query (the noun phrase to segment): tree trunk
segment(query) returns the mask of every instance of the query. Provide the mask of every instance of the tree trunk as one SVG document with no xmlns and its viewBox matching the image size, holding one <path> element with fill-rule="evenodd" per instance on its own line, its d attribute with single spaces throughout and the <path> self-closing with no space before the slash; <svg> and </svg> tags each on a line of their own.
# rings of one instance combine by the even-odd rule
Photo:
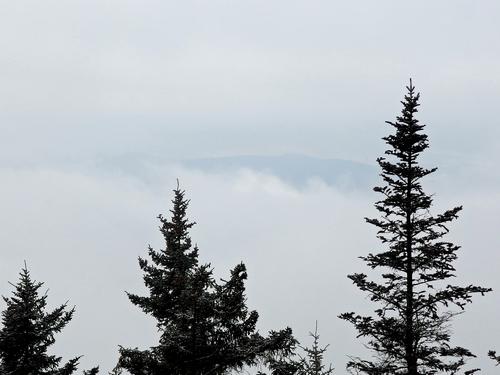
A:
<svg viewBox="0 0 500 375">
<path fill-rule="evenodd" d="M 411 196 L 412 186 L 412 164 L 411 162 L 412 156 L 410 152 L 408 159 L 408 168 L 409 174 L 407 178 L 406 215 L 406 257 L 407 261 L 406 268 L 407 287 L 406 294 L 406 324 L 405 345 L 407 364 L 408 375 L 418 375 L 417 366 L 417 362 L 414 350 L 413 306 L 413 278 L 412 255 L 412 225 L 411 221 L 412 209 L 412 200 Z"/>
</svg>

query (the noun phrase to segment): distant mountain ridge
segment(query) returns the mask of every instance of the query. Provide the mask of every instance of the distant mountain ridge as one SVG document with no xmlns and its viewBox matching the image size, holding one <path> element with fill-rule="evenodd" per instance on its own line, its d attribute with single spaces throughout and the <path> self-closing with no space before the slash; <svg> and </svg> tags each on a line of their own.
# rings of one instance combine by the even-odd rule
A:
<svg viewBox="0 0 500 375">
<path fill-rule="evenodd" d="M 328 159 L 295 154 L 287 154 L 283 155 L 271 156 L 254 155 L 219 157 L 210 158 L 188 159 L 179 161 L 181 166 L 191 169 L 197 169 L 209 173 L 219 173 L 236 171 L 242 169 L 248 169 L 258 172 L 271 174 L 286 182 L 298 187 L 303 187 L 312 179 L 319 179 L 329 185 L 346 189 L 358 188 L 365 189 L 371 189 L 376 181 L 378 170 L 375 166 L 354 161 L 338 159 Z"/>
<path fill-rule="evenodd" d="M 173 159 L 145 153 L 126 153 L 112 156 L 103 156 L 93 159 L 89 159 L 84 163 L 76 163 L 66 160 L 56 164 L 64 170 L 72 171 L 79 170 L 89 174 L 130 176 L 147 184 L 156 185 L 162 181 L 161 168 L 178 167 L 189 170 L 194 170 L 210 174 L 219 174 L 236 173 L 242 170 L 247 170 L 272 175 L 297 188 L 305 188 L 311 180 L 318 179 L 330 186 L 343 190 L 360 190 L 369 191 L 378 183 L 378 166 L 347 160 L 322 158 L 296 154 L 289 154 L 269 156 L 265 155 L 246 155 L 185 159 Z"/>
<path fill-rule="evenodd" d="M 319 179 L 328 185 L 344 191 L 354 190 L 368 192 L 382 183 L 378 175 L 379 169 L 378 165 L 342 159 L 316 157 L 299 154 L 265 155 L 240 155 L 183 159 L 167 157 L 153 153 L 137 152 L 114 154 L 103 154 L 85 158 L 48 158 L 29 161 L 19 160 L 15 162 L 0 160 L 0 167 L 8 170 L 48 168 L 72 173 L 77 172 L 93 175 L 110 177 L 114 175 L 131 177 L 147 185 L 156 186 L 164 184 L 163 168 L 180 167 L 187 170 L 196 170 L 203 173 L 218 174 L 235 173 L 243 169 L 272 175 L 297 188 L 305 188 L 312 179 Z M 450 191 L 477 190 L 481 188 L 497 191 L 500 184 L 500 174 L 490 173 L 493 167 L 493 161 L 489 164 L 472 160 L 457 159 L 455 156 L 439 155 L 439 169 L 435 177 L 425 182 L 431 186 L 435 184 L 445 184 Z M 431 161 L 425 164 L 432 167 L 436 162 Z"/>
</svg>

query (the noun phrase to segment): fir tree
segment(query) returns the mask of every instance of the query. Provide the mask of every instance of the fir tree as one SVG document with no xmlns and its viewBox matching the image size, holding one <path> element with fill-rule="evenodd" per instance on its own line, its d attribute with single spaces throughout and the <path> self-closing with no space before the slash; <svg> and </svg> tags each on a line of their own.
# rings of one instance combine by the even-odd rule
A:
<svg viewBox="0 0 500 375">
<path fill-rule="evenodd" d="M 132 374 L 173 374 L 184 375 L 207 374 L 221 374 L 233 369 L 240 369 L 246 365 L 253 365 L 274 353 L 285 352 L 290 348 L 294 341 L 289 328 L 281 331 L 271 331 L 268 337 L 261 336 L 256 330 L 258 315 L 256 311 L 249 312 L 246 306 L 244 281 L 247 277 L 245 266 L 241 263 L 233 269 L 229 280 L 218 283 L 214 280 L 210 264 L 200 265 L 198 261 L 198 248 L 192 244 L 188 231 L 194 224 L 185 217 L 189 201 L 184 198 L 184 192 L 177 187 L 174 191 L 173 207 L 170 221 L 160 215 L 161 226 L 160 230 L 165 240 L 165 248 L 158 251 L 150 247 L 148 253 L 151 260 L 139 258 L 139 264 L 144 274 L 144 281 L 149 291 L 148 297 L 128 294 L 130 301 L 155 318 L 160 335 L 159 345 L 146 350 L 133 349 L 120 347 L 120 356 L 117 368 L 126 370 Z"/>
<path fill-rule="evenodd" d="M 491 289 L 472 285 L 456 286 L 448 284 L 448 280 L 456 275 L 453 263 L 457 257 L 458 246 L 442 239 L 448 232 L 447 224 L 456 218 L 462 207 L 456 207 L 437 215 L 431 215 L 429 211 L 433 201 L 432 196 L 424 193 L 421 182 L 424 177 L 434 172 L 437 168 L 427 169 L 419 165 L 418 157 L 428 146 L 428 138 L 423 132 L 424 126 L 415 118 L 419 99 L 411 80 L 404 99 L 402 113 L 395 122 L 387 122 L 396 132 L 382 139 L 391 147 L 385 152 L 389 159 L 382 157 L 377 160 L 381 168 L 384 186 L 374 188 L 383 198 L 374 205 L 381 215 L 379 219 L 365 219 L 378 228 L 378 237 L 387 248 L 378 253 L 360 257 L 373 269 L 381 269 L 381 281 L 370 281 L 364 273 L 353 274 L 348 276 L 358 288 L 367 293 L 372 301 L 380 305 L 371 316 L 361 316 L 354 313 L 344 313 L 339 317 L 352 323 L 359 332 L 358 337 L 368 338 L 367 346 L 376 354 L 373 360 L 354 359 L 348 363 L 348 368 L 365 374 L 406 374 L 410 375 L 444 373 L 456 374 L 465 362 L 466 358 L 474 356 L 468 349 L 450 346 L 450 333 L 449 324 L 456 311 L 448 309 L 454 304 L 460 312 L 476 293 L 483 294 Z"/>
<path fill-rule="evenodd" d="M 323 362 L 324 353 L 326 352 L 329 345 L 320 348 L 319 339 L 320 338 L 316 321 L 315 331 L 308 334 L 314 339 L 311 347 L 304 347 L 298 344 L 298 348 L 302 349 L 303 355 L 296 353 L 294 345 L 292 352 L 285 356 L 282 356 L 278 358 L 270 358 L 268 365 L 272 375 L 331 375 L 334 370 L 331 363 L 327 368 Z M 259 374 L 264 375 L 261 371 Z"/>
<path fill-rule="evenodd" d="M 66 303 L 51 311 L 46 313 L 47 294 L 40 295 L 39 291 L 43 283 L 32 280 L 26 266 L 21 270 L 18 284 L 12 284 L 15 289 L 11 298 L 2 297 L 7 305 L 2 314 L 2 320 L 3 326 L 0 332 L 0 373 L 11 375 L 70 375 L 75 371 L 80 357 L 76 357 L 61 365 L 61 357 L 47 354 L 47 350 L 55 341 L 55 334 L 61 331 L 73 317 L 74 309 L 67 309 Z"/>
<path fill-rule="evenodd" d="M 331 375 L 334 369 L 330 363 L 328 369 L 323 362 L 323 357 L 329 345 L 322 347 L 319 346 L 319 335 L 318 331 L 317 322 L 316 323 L 315 329 L 314 333 L 310 332 L 309 334 L 313 339 L 313 343 L 311 347 L 301 347 L 304 351 L 307 357 L 303 357 L 300 363 L 299 370 L 299 375 Z"/>
</svg>

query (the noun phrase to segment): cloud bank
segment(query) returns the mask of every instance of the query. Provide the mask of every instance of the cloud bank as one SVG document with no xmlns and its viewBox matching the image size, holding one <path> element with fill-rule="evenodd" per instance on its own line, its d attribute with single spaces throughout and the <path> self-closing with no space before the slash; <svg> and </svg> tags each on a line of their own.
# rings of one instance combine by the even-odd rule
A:
<svg viewBox="0 0 500 375">
<path fill-rule="evenodd" d="M 275 176 L 246 169 L 215 174 L 173 166 L 156 167 L 154 172 L 162 178 L 154 185 L 126 175 L 102 175 L 51 169 L 1 169 L 0 205 L 2 209 L 0 241 L 2 248 L 0 292 L 5 295 L 11 292 L 7 280 L 15 281 L 23 260 L 27 261 L 34 277 L 45 282 L 49 290 L 49 302 L 55 305 L 67 301 L 78 308 L 74 319 L 57 339 L 56 350 L 67 357 L 77 354 L 85 354 L 81 362 L 84 369 L 99 363 L 104 371 L 110 370 L 117 359 L 117 345 L 147 347 L 156 343 L 154 322 L 129 303 L 123 291 L 144 292 L 136 256 L 145 256 L 147 243 L 157 248 L 163 246 L 155 215 L 168 212 L 175 178 L 179 177 L 191 201 L 189 216 L 198 223 L 192 230 L 192 239 L 199 245 L 201 261 L 212 263 L 217 277 L 225 277 L 236 263 L 242 261 L 248 266 L 248 304 L 261 313 L 259 328 L 262 332 L 290 325 L 303 343 L 308 343 L 307 334 L 318 320 L 323 344 L 331 344 L 327 358 L 341 373 L 349 355 L 362 353 L 363 349 L 352 328 L 336 317 L 343 311 L 368 311 L 372 307 L 361 293 L 350 284 L 345 274 L 366 270 L 357 257 L 379 248 L 374 229 L 364 222 L 363 217 L 376 215 L 371 203 L 378 197 L 372 193 L 343 193 L 317 179 L 311 179 L 303 190 L 285 183 Z M 448 195 L 444 186 L 435 186 L 439 189 L 436 210 L 458 202 L 466 206 L 463 216 L 451 229 L 450 238 L 465 246 L 458 263 L 458 281 L 481 283 L 494 288 L 500 284 L 496 266 L 500 260 L 499 240 L 495 234 L 495 216 L 500 206 L 500 195 L 496 193 L 479 196 L 467 193 Z M 457 342 L 469 346 L 480 358 L 473 363 L 486 370 L 491 367 L 485 357 L 486 350 L 495 347 L 500 328 L 496 322 L 499 311 L 496 294 L 477 298 L 465 314 L 457 319 L 454 326 Z"/>
</svg>

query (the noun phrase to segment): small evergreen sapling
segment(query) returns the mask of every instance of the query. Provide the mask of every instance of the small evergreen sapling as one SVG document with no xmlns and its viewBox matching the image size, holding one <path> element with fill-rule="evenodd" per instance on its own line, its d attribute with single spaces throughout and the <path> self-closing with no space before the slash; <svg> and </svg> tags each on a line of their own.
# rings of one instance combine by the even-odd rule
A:
<svg viewBox="0 0 500 375">
<path fill-rule="evenodd" d="M 329 345 L 322 347 L 319 346 L 319 339 L 320 337 L 318 331 L 317 323 L 316 321 L 315 329 L 314 333 L 310 332 L 310 335 L 313 339 L 313 343 L 311 347 L 301 347 L 305 353 L 307 357 L 302 357 L 300 362 L 299 371 L 298 370 L 299 375 L 331 375 L 334 370 L 331 363 L 327 368 L 323 362 L 324 353 L 326 352 Z"/>
<path fill-rule="evenodd" d="M 315 331 L 308 334 L 313 338 L 312 346 L 308 347 L 297 345 L 303 351 L 303 355 L 296 353 L 296 347 L 294 346 L 292 351 L 289 355 L 278 358 L 271 358 L 268 365 L 272 375 L 330 375 L 333 373 L 334 369 L 330 363 L 328 367 L 324 364 L 324 354 L 329 346 L 329 345 L 320 348 L 319 341 L 320 336 L 318 332 L 317 322 L 316 321 Z M 260 375 L 265 375 L 261 371 Z"/>
</svg>

